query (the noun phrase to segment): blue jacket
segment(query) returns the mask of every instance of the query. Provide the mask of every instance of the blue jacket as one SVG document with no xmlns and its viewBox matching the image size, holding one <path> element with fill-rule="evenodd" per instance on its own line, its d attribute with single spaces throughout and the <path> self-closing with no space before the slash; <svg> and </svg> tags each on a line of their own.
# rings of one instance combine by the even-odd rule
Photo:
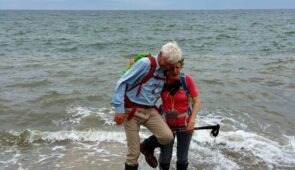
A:
<svg viewBox="0 0 295 170">
<path fill-rule="evenodd" d="M 112 105 L 116 108 L 116 112 L 125 113 L 124 100 L 125 92 L 130 101 L 138 104 L 150 106 L 154 106 L 160 96 L 160 94 L 164 85 L 164 81 L 159 79 L 155 79 L 154 77 L 150 78 L 147 82 L 143 84 L 139 96 L 135 96 L 139 87 L 138 86 L 129 91 L 133 86 L 141 81 L 150 70 L 151 61 L 147 58 L 143 58 L 134 63 L 133 65 L 119 80 L 117 83 L 114 94 L 112 100 Z M 158 61 L 158 56 L 155 56 L 157 66 L 155 71 L 154 76 L 158 77 L 165 78 L 164 71 L 160 67 Z M 127 91 L 125 90 L 127 86 Z"/>
</svg>

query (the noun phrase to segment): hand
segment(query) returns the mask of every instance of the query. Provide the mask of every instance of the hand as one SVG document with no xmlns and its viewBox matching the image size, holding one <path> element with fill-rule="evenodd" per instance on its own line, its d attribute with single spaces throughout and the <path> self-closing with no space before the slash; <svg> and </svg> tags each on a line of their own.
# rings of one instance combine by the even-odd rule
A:
<svg viewBox="0 0 295 170">
<path fill-rule="evenodd" d="M 114 117 L 114 121 L 115 121 L 117 125 L 121 125 L 125 119 L 126 116 L 125 113 L 116 113 Z"/>
<path fill-rule="evenodd" d="M 191 119 L 188 124 L 186 128 L 186 132 L 189 133 L 193 133 L 195 124 L 195 121 Z"/>
</svg>

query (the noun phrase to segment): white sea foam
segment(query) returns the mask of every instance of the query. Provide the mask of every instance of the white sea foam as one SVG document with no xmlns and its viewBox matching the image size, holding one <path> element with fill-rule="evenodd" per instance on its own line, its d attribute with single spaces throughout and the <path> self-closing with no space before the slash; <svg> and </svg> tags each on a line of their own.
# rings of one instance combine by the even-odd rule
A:
<svg viewBox="0 0 295 170">
<path fill-rule="evenodd" d="M 214 140 L 210 135 L 210 130 L 199 130 L 194 133 L 191 149 L 197 151 L 197 152 L 202 151 L 204 152 L 217 162 L 216 167 L 230 169 L 238 169 L 239 165 L 222 153 L 217 146 L 222 146 L 229 150 L 243 154 L 251 154 L 258 158 L 267 164 L 269 168 L 273 168 L 273 165 L 280 166 L 295 165 L 295 151 L 294 136 L 285 136 L 285 142 L 280 142 L 274 141 L 254 132 L 243 130 L 248 127 L 245 120 L 252 118 L 246 113 L 241 113 L 243 116 L 236 116 L 228 110 L 224 114 L 224 110 L 217 109 L 215 112 L 209 113 L 205 110 L 200 110 L 197 122 L 197 126 L 220 124 L 227 127 L 226 129 L 232 129 L 234 130 L 224 131 L 221 127 L 219 136 Z M 75 141 L 102 141 L 126 143 L 125 133 L 121 132 L 72 132 L 67 131 L 63 132 L 59 132 L 54 134 L 48 134 L 47 140 L 52 141 L 65 140 L 67 139 Z M 103 108 L 98 109 L 81 107 L 75 107 L 69 112 L 76 113 L 72 116 L 82 118 L 86 116 L 93 115 L 98 116 L 106 122 L 106 125 L 113 125 L 113 109 Z M 145 130 L 140 132 L 141 138 L 147 138 L 151 133 Z M 223 122 L 227 122 L 227 125 L 223 125 Z M 98 137 L 103 135 L 103 138 Z M 201 144 L 207 144 L 205 145 L 199 145 Z"/>
<path fill-rule="evenodd" d="M 69 140 L 69 141 L 86 142 L 114 142 L 125 143 L 126 138 L 125 137 L 125 133 L 121 131 L 122 132 L 104 131 L 95 131 L 91 130 L 85 131 L 79 131 L 75 130 L 67 131 L 63 130 L 65 131 L 49 132 L 31 131 L 34 139 L 35 135 L 38 139 L 39 137 L 43 140 L 50 142 L 55 142 Z"/>
<path fill-rule="evenodd" d="M 295 165 L 295 156 L 294 137 L 287 136 L 286 138 L 285 144 L 281 144 L 275 141 L 273 141 L 257 134 L 252 132 L 248 132 L 241 130 L 236 131 L 228 132 L 221 132 L 220 136 L 216 139 L 216 143 L 224 145 L 225 143 L 225 148 L 229 150 L 243 154 L 249 154 L 253 155 L 266 163 L 270 167 L 268 168 L 273 168 L 273 165 L 280 166 L 290 166 Z"/>
<path fill-rule="evenodd" d="M 219 136 L 215 139 L 213 139 L 209 136 L 208 132 L 203 131 L 199 131 L 194 134 L 191 144 L 190 149 L 190 155 L 193 155 L 194 159 L 199 159 L 203 157 L 204 161 L 213 162 L 216 164 L 216 169 L 239 169 L 239 165 L 232 159 L 219 150 L 225 150 L 243 155 L 246 157 L 252 155 L 262 161 L 271 169 L 275 166 L 280 167 L 291 167 L 295 165 L 295 156 L 294 137 L 286 136 L 286 141 L 283 145 L 254 133 L 239 130 L 232 132 L 220 132 Z"/>
<path fill-rule="evenodd" d="M 69 108 L 68 107 L 67 111 L 69 114 L 73 114 L 71 116 L 71 118 L 69 118 L 69 121 L 74 124 L 79 124 L 82 119 L 89 116 L 97 116 L 99 119 L 104 120 L 106 125 L 114 125 L 113 117 L 115 113 L 113 108 L 94 108 L 79 106 L 74 106 Z"/>
<path fill-rule="evenodd" d="M 221 128 L 217 138 L 210 137 L 210 130 L 199 130 L 195 131 L 192 140 L 189 153 L 190 157 L 190 161 L 195 160 L 203 160 L 196 165 L 196 167 L 203 165 L 209 166 L 213 169 L 240 169 L 244 166 L 234 157 L 227 155 L 227 153 L 233 153 L 243 157 L 255 157 L 255 160 L 264 162 L 266 166 L 270 169 L 277 167 L 291 167 L 295 165 L 295 147 L 294 136 L 281 135 L 283 140 L 279 142 L 270 139 L 256 132 L 252 132 L 247 129 L 247 125 L 236 119 L 231 118 L 232 114 L 228 113 L 230 117 L 225 116 L 222 111 L 213 112 L 206 115 L 201 110 L 197 120 L 197 126 L 220 124 Z M 27 130 L 21 134 L 26 134 L 26 143 L 35 143 L 35 141 L 42 141 L 48 143 L 69 142 L 79 145 L 73 149 L 80 152 L 85 153 L 84 157 L 94 157 L 99 155 L 102 162 L 106 162 L 110 161 L 110 157 L 123 157 L 122 153 L 117 153 L 108 147 L 115 146 L 119 142 L 122 146 L 126 146 L 126 137 L 122 127 L 116 127 L 112 125 L 113 118 L 112 109 L 106 108 L 99 108 L 74 107 L 67 111 L 72 114 L 70 122 L 75 123 L 79 123 L 84 118 L 88 116 L 96 116 L 105 121 L 107 126 L 111 127 L 111 129 L 70 130 L 50 131 Z M 63 145 L 53 147 L 51 152 L 63 152 L 69 149 Z M 152 134 L 145 128 L 140 131 L 140 136 L 142 140 Z M 49 160 L 50 158 L 45 156 L 38 159 L 36 164 Z M 9 163 L 13 164 L 17 162 L 16 157 L 10 159 Z M 20 135 L 21 133 L 11 131 L 12 135 Z M 176 156 L 174 152 L 172 161 L 176 162 Z M 65 155 L 61 154 L 59 160 Z M 155 152 L 159 155 L 159 150 Z M 245 129 L 236 127 L 245 127 Z M 224 125 L 225 122 L 230 124 Z"/>
<path fill-rule="evenodd" d="M 266 137 L 262 134 L 258 134 L 257 132 L 249 131 L 245 119 L 252 119 L 247 113 L 242 113 L 243 120 L 229 112 L 225 114 L 223 111 L 218 110 L 215 112 L 210 113 L 203 116 L 204 111 L 200 110 L 196 125 L 199 126 L 220 124 L 221 128 L 218 137 L 214 139 L 210 135 L 210 130 L 199 130 L 195 131 L 192 140 L 189 153 L 194 161 L 201 159 L 204 164 L 208 163 L 214 169 L 240 169 L 241 164 L 237 162 L 238 160 L 227 155 L 226 152 L 234 153 L 246 157 L 255 157 L 259 163 L 261 160 L 270 169 L 277 167 L 283 167 L 290 168 L 295 166 L 295 147 L 294 136 L 290 136 L 282 134 L 282 140 L 278 141 L 275 141 Z M 224 124 L 225 121 L 228 124 Z M 267 123 L 266 126 L 270 126 Z M 231 117 L 236 117 L 235 119 Z"/>
<path fill-rule="evenodd" d="M 19 163 L 19 160 L 21 156 L 21 154 L 19 150 L 15 150 L 17 149 L 14 147 L 12 148 L 11 149 L 10 153 L 13 153 L 14 151 L 14 154 L 7 154 L 5 155 L 10 155 L 12 156 L 8 157 L 4 160 L 0 160 L 0 164 L 2 167 L 1 163 L 2 164 L 7 168 L 9 168 L 9 165 L 14 164 L 18 164 L 19 166 L 20 167 L 21 167 L 21 163 Z"/>
</svg>

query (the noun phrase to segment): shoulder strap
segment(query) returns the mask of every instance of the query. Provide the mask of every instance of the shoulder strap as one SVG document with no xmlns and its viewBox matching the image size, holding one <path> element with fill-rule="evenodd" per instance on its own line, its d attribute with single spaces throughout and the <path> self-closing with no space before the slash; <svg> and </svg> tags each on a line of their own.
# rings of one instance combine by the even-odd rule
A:
<svg viewBox="0 0 295 170">
<path fill-rule="evenodd" d="M 142 84 L 148 81 L 153 75 L 156 69 L 156 60 L 153 56 L 152 57 L 150 53 L 148 56 L 148 57 L 151 62 L 151 66 L 149 71 L 147 75 L 143 78 L 141 82 Z"/>
<path fill-rule="evenodd" d="M 150 54 L 148 54 L 148 57 L 151 62 L 151 66 L 149 71 L 148 73 L 142 80 L 139 84 L 139 86 L 138 90 L 136 94 L 136 96 L 138 96 L 141 90 L 142 84 L 147 82 L 153 75 L 156 69 L 156 59 Z"/>
<path fill-rule="evenodd" d="M 139 86 L 138 90 L 136 94 L 136 96 L 138 96 L 141 90 L 142 84 L 146 82 L 152 77 L 153 77 L 153 75 L 156 69 L 157 64 L 156 63 L 156 59 L 150 54 L 148 54 L 148 57 L 151 62 L 150 70 L 149 71 L 145 77 L 138 83 L 131 87 L 128 91 L 132 90 L 133 89 L 138 86 Z"/>
<path fill-rule="evenodd" d="M 183 88 L 188 98 L 190 95 L 186 82 L 186 77 L 185 73 L 181 72 L 180 73 L 180 81 Z"/>
<path fill-rule="evenodd" d="M 189 102 L 191 104 L 189 108 L 188 109 L 188 113 L 191 117 L 192 111 L 192 109 L 194 104 L 192 100 L 192 96 L 191 98 L 187 85 L 186 81 L 186 77 L 185 73 L 181 72 L 180 73 L 180 81 L 183 88 L 185 92 Z"/>
</svg>

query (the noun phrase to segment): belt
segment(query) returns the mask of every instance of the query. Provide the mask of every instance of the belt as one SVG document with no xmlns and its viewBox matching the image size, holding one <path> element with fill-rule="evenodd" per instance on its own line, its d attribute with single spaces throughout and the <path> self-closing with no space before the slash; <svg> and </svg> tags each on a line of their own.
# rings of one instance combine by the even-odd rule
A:
<svg viewBox="0 0 295 170">
<path fill-rule="evenodd" d="M 125 105 L 125 108 L 132 108 L 132 110 L 128 113 L 127 120 L 131 120 L 134 116 L 137 109 L 137 108 L 141 108 L 146 109 L 153 108 L 157 110 L 159 109 L 155 106 L 150 106 L 138 104 L 131 101 L 129 99 L 126 95 L 124 101 Z"/>
</svg>

